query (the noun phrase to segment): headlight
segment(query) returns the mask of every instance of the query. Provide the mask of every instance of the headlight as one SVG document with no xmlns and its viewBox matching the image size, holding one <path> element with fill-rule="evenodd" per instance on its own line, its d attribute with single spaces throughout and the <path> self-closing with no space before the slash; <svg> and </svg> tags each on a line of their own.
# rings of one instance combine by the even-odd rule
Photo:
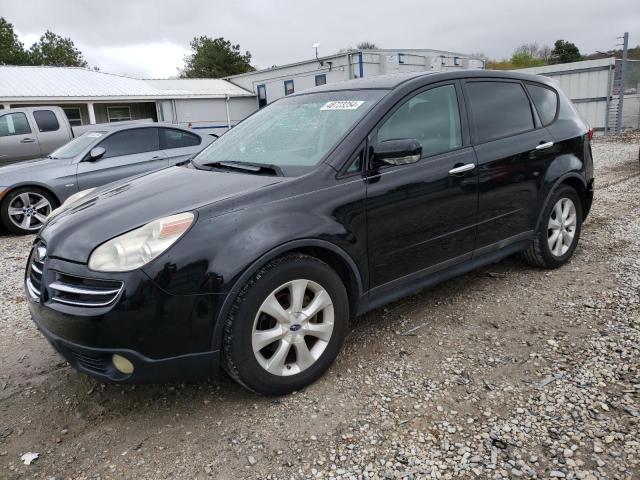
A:
<svg viewBox="0 0 640 480">
<path fill-rule="evenodd" d="M 47 218 L 51 219 L 69 208 L 73 204 L 77 202 L 91 193 L 96 189 L 94 188 L 83 190 L 72 195 L 59 207 L 51 211 Z"/>
<path fill-rule="evenodd" d="M 89 259 L 89 268 L 94 271 L 111 272 L 121 272 L 134 270 L 148 263 L 163 253 L 185 233 L 194 221 L 194 213 L 187 212 L 155 220 L 141 227 L 106 242 L 94 250 Z"/>
</svg>

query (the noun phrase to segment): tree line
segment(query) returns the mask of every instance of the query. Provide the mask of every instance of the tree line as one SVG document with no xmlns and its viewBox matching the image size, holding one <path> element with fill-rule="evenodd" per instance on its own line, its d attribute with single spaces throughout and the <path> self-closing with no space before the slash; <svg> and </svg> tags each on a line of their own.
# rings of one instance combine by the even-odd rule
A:
<svg viewBox="0 0 640 480">
<path fill-rule="evenodd" d="M 70 38 L 61 36 L 49 30 L 44 33 L 37 42 L 27 48 L 20 42 L 12 24 L 0 16 L 0 65 L 31 65 L 88 67 L 88 63 L 81 52 Z M 196 36 L 190 43 L 190 53 L 184 57 L 184 67 L 177 72 L 181 78 L 220 78 L 255 70 L 251 63 L 252 55 L 248 50 L 243 52 L 238 44 L 234 44 L 222 37 L 214 38 L 206 36 Z M 610 56 L 621 57 L 621 50 L 612 50 L 583 56 L 575 44 L 564 40 L 557 40 L 552 47 L 535 43 L 523 44 L 514 50 L 510 58 L 501 60 L 492 60 L 481 54 L 475 55 L 485 59 L 485 68 L 490 69 L 507 70 L 592 59 Z M 357 44 L 355 49 L 351 47 L 344 48 L 339 52 L 378 48 L 374 42 L 365 41 Z M 640 59 L 640 46 L 629 50 L 629 59 Z"/>
</svg>

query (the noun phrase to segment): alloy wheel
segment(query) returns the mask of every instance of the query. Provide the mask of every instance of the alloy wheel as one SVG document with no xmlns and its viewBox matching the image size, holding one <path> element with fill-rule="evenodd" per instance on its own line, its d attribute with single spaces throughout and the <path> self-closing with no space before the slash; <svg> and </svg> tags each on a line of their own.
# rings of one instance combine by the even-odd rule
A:
<svg viewBox="0 0 640 480">
<path fill-rule="evenodd" d="M 51 212 L 52 206 L 49 200 L 40 193 L 32 192 L 23 192 L 12 199 L 8 207 L 8 216 L 12 223 L 19 228 L 26 231 L 36 231 L 43 225 L 47 217 Z"/>
<path fill-rule="evenodd" d="M 288 282 L 275 289 L 262 303 L 255 318 L 252 333 L 252 346 L 255 357 L 260 365 L 271 374 L 279 376 L 287 376 L 299 373 L 313 365 L 320 357 L 326 348 L 332 336 L 334 325 L 334 310 L 332 300 L 328 292 L 318 283 L 303 279 L 297 279 Z"/>
<path fill-rule="evenodd" d="M 577 219 L 576 209 L 572 200 L 568 198 L 560 198 L 553 208 L 549 219 L 547 231 L 547 237 L 549 249 L 555 257 L 560 257 L 566 253 L 571 247 L 574 241 L 576 231 Z"/>
</svg>

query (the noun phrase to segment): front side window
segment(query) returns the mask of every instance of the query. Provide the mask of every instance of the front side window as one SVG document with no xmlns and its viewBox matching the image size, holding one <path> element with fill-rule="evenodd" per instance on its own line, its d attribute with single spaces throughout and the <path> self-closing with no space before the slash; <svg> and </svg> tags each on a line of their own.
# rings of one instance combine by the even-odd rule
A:
<svg viewBox="0 0 640 480">
<path fill-rule="evenodd" d="M 200 137 L 194 134 L 175 129 L 165 128 L 159 128 L 160 139 L 160 149 L 168 149 L 188 147 L 199 145 L 201 141 Z"/>
<path fill-rule="evenodd" d="M 446 85 L 428 90 L 417 95 L 408 100 L 387 119 L 378 131 L 378 142 L 394 139 L 416 139 L 422 146 L 422 156 L 424 157 L 441 153 L 458 148 L 462 146 L 461 133 L 461 126 L 456 91 L 454 85 Z"/>
<path fill-rule="evenodd" d="M 46 132 L 57 131 L 59 128 L 59 123 L 54 112 L 50 110 L 39 110 L 32 112 L 37 125 L 40 132 Z"/>
<path fill-rule="evenodd" d="M 534 128 L 533 116 L 528 98 L 521 84 L 513 82 L 485 81 L 467 83 L 467 89 L 478 142 L 484 142 L 528 131 Z"/>
<path fill-rule="evenodd" d="M 543 125 L 546 126 L 554 121 L 558 107 L 558 97 L 555 91 L 549 88 L 538 85 L 531 84 L 527 84 L 526 87 L 530 95 Z"/>
<path fill-rule="evenodd" d="M 284 91 L 285 95 L 290 95 L 294 93 L 294 81 L 292 80 L 286 80 L 284 83 Z"/>
<path fill-rule="evenodd" d="M 226 133 L 196 156 L 193 160 L 197 167 L 219 162 L 235 162 L 274 165 L 279 166 L 285 175 L 298 175 L 312 170 L 323 158 L 388 91 L 382 90 L 343 91 L 317 93 L 295 96 L 281 99 L 260 110 Z"/>
<path fill-rule="evenodd" d="M 32 132 L 26 116 L 24 113 L 19 112 L 17 113 L 7 114 L 0 117 L 0 137 L 7 136 L 28 134 Z"/>
<path fill-rule="evenodd" d="M 105 153 L 104 158 L 136 154 L 158 150 L 159 148 L 158 128 L 139 128 L 116 132 L 100 143 L 99 146 L 105 148 Z"/>
</svg>

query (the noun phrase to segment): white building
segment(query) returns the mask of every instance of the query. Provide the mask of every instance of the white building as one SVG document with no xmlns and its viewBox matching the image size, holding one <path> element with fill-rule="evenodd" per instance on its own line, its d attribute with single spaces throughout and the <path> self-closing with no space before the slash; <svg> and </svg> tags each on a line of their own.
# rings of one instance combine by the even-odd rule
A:
<svg viewBox="0 0 640 480">
<path fill-rule="evenodd" d="M 484 68 L 484 61 L 480 58 L 459 53 L 427 49 L 377 49 L 374 50 L 351 51 L 290 64 L 227 77 L 227 80 L 240 87 L 256 94 L 259 108 L 286 95 L 320 85 L 358 78 L 405 72 L 453 70 L 458 69 Z"/>
<path fill-rule="evenodd" d="M 0 66 L 0 109 L 27 106 L 49 105 L 62 107 L 73 126 L 141 119 L 169 122 L 204 130 L 219 135 L 254 111 L 256 107 L 255 94 L 225 80 L 217 79 L 192 80 L 188 79 L 162 80 L 140 80 L 83 68 L 18 66 Z"/>
</svg>

